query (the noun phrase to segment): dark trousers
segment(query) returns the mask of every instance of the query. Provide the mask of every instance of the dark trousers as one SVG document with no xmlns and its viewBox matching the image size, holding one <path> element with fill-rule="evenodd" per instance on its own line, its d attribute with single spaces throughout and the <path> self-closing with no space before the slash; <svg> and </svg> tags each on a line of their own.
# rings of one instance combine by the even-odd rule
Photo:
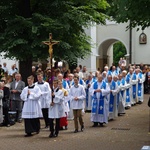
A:
<svg viewBox="0 0 150 150">
<path fill-rule="evenodd" d="M 29 134 L 35 132 L 37 132 L 37 134 L 40 130 L 40 122 L 39 118 L 31 118 L 29 119 L 24 119 L 25 131 L 25 133 Z"/>
<path fill-rule="evenodd" d="M 17 115 L 16 113 L 16 121 L 18 121 L 22 119 L 21 115 L 22 117 L 22 108 L 23 102 L 18 100 L 12 100 L 12 106 L 11 110 L 14 111 L 16 111 Z"/>
<path fill-rule="evenodd" d="M 4 108 L 3 106 L 3 109 L 4 121 L 3 120 L 4 125 L 8 126 L 6 125 L 10 124 L 8 112 L 9 110 L 9 108 Z"/>
<path fill-rule="evenodd" d="M 55 134 L 58 135 L 60 126 L 60 118 L 56 118 L 55 121 L 56 119 L 55 126 Z M 52 135 L 54 132 L 54 119 L 51 118 L 49 119 L 50 131 Z"/>
<path fill-rule="evenodd" d="M 49 126 L 48 111 L 48 108 L 42 108 L 43 117 L 45 122 L 45 125 L 46 127 Z"/>
</svg>

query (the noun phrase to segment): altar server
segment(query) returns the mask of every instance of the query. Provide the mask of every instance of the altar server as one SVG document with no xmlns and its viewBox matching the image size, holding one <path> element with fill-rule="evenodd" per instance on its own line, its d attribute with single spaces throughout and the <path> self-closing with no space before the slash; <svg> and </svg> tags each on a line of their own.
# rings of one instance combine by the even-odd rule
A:
<svg viewBox="0 0 150 150">
<path fill-rule="evenodd" d="M 20 96 L 21 98 L 24 102 L 22 114 L 22 118 L 24 118 L 25 130 L 26 135 L 24 136 L 32 136 L 32 133 L 35 132 L 38 134 L 40 130 L 40 122 L 39 118 L 42 117 L 42 113 L 41 109 L 40 102 L 41 91 L 39 87 L 34 84 L 34 77 L 32 76 L 30 76 L 27 78 L 28 86 L 23 89 L 22 92 Z"/>
<path fill-rule="evenodd" d="M 55 79 L 53 82 L 53 87 L 52 98 L 50 102 L 49 113 L 49 117 L 50 129 L 50 133 L 49 138 L 57 137 L 59 133 L 60 123 L 60 119 L 61 117 L 65 117 L 65 112 L 63 102 L 64 98 L 64 94 L 62 90 L 59 89 L 58 84 L 58 80 Z M 56 120 L 55 125 L 55 130 L 54 127 L 54 119 Z"/>
<path fill-rule="evenodd" d="M 48 128 L 49 124 L 48 113 L 48 109 L 50 104 L 51 94 L 51 90 L 49 84 L 50 83 L 45 82 L 43 79 L 43 74 L 41 73 L 40 72 L 37 76 L 38 82 L 35 83 L 35 85 L 36 85 L 40 88 L 41 92 L 40 100 L 41 106 L 42 111 L 44 120 L 45 122 L 45 128 Z"/>
</svg>

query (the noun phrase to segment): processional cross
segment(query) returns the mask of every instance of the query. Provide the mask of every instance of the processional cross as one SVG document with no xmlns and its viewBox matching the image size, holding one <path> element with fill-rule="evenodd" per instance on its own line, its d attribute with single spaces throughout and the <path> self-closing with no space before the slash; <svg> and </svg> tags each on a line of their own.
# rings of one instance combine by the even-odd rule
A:
<svg viewBox="0 0 150 150">
<path fill-rule="evenodd" d="M 53 76 L 52 78 L 53 74 L 52 62 L 53 56 L 53 45 L 57 44 L 60 42 L 58 41 L 53 41 L 52 38 L 52 33 L 49 33 L 49 41 L 43 41 L 43 44 L 45 44 L 49 46 L 49 52 L 50 60 L 51 74 L 51 88 L 53 88 Z"/>
</svg>

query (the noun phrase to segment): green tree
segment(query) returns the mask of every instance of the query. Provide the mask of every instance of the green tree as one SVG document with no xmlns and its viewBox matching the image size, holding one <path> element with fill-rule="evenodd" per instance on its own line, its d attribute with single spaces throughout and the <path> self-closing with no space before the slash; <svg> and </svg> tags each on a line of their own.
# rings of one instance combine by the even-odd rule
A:
<svg viewBox="0 0 150 150">
<path fill-rule="evenodd" d="M 143 29 L 150 26 L 150 10 L 149 12 L 150 4 L 150 0 L 117 0 L 108 0 L 110 6 L 108 10 L 108 14 L 119 23 L 121 23 L 128 22 L 130 19 L 131 24 L 127 27 L 131 27 L 133 28 L 139 26 L 143 27 L 141 28 Z"/>
<path fill-rule="evenodd" d="M 45 59 L 49 56 L 48 51 L 48 47 L 41 42 L 47 40 L 49 32 L 53 33 L 53 39 L 59 40 L 60 44 L 54 46 L 54 56 L 55 60 L 65 60 L 69 63 L 73 63 L 78 58 L 83 58 L 90 53 L 90 38 L 86 36 L 84 28 L 88 27 L 93 22 L 104 24 L 106 19 L 105 10 L 109 6 L 106 0 L 91 0 L 93 1 L 85 0 L 84 1 L 78 0 L 12 0 L 1 0 L 0 3 L 0 52 L 5 52 L 7 57 L 12 58 L 14 57 L 20 61 L 20 70 L 23 75 L 24 81 L 31 72 L 31 65 L 33 60 L 40 59 Z"/>
<path fill-rule="evenodd" d="M 113 47 L 113 61 L 115 65 L 118 65 L 118 63 L 120 59 L 120 58 L 124 57 L 126 53 L 126 49 L 124 45 L 120 42 L 118 42 L 114 44 Z"/>
</svg>

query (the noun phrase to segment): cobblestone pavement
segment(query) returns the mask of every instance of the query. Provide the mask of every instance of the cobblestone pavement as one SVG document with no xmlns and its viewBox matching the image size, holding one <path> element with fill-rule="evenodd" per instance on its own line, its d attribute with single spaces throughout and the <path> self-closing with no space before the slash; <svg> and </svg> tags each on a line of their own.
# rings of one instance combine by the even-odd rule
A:
<svg viewBox="0 0 150 150">
<path fill-rule="evenodd" d="M 144 100 L 143 104 L 134 106 L 131 109 L 127 110 L 125 115 L 121 116 L 114 120 L 109 122 L 105 127 L 99 127 L 93 128 L 90 119 L 90 113 L 86 113 L 84 116 L 85 128 L 84 132 L 73 133 L 74 127 L 73 121 L 69 121 L 68 130 L 60 131 L 58 138 L 48 138 L 49 134 L 49 129 L 41 129 L 40 133 L 31 137 L 24 137 L 25 133 L 24 132 L 24 123 L 17 123 L 10 127 L 0 127 L 0 150 L 58 150 L 140 150 L 145 145 L 150 145 L 149 122 L 149 115 L 150 109 L 147 105 L 147 102 L 150 95 L 146 94 L 148 95 L 144 95 Z M 41 120 L 41 128 L 45 127 L 44 126 L 43 120 Z"/>
</svg>

